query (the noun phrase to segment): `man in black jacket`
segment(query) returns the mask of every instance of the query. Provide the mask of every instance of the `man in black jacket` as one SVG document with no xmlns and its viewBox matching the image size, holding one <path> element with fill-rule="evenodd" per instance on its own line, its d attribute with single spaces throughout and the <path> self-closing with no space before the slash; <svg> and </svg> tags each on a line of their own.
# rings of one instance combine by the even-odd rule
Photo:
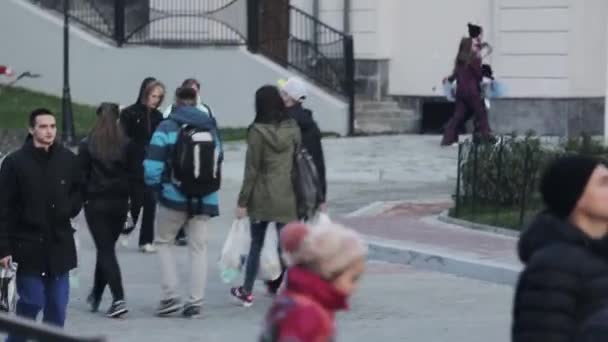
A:
<svg viewBox="0 0 608 342">
<path fill-rule="evenodd" d="M 284 101 L 289 115 L 296 120 L 301 130 L 302 142 L 303 147 L 310 153 L 317 170 L 321 184 L 323 198 L 323 202 L 320 207 L 321 211 L 326 211 L 326 198 L 327 190 L 325 162 L 321 139 L 322 139 L 322 134 L 317 124 L 313 118 L 312 111 L 303 107 L 303 103 L 307 96 L 307 91 L 306 86 L 303 81 L 298 78 L 291 77 L 284 83 L 280 85 Z"/>
<path fill-rule="evenodd" d="M 163 101 L 165 93 L 165 88 L 162 83 L 153 78 L 149 77 L 142 82 L 137 102 L 123 110 L 120 115 L 120 121 L 124 128 L 127 135 L 135 146 L 137 163 L 142 164 L 153 133 L 163 119 L 163 115 L 158 109 Z M 139 238 L 139 246 L 141 251 L 145 253 L 151 253 L 156 251 L 153 245 L 154 237 L 154 226 L 157 202 L 155 192 L 144 185 L 143 174 L 134 177 L 140 181 L 134 182 L 136 188 L 132 192 L 135 198 L 131 198 L 131 214 L 135 224 L 137 221 L 142 210 L 141 226 Z M 127 231 L 127 236 L 135 227 L 131 227 Z"/>
<path fill-rule="evenodd" d="M 12 261 L 18 263 L 17 282 L 17 292 L 19 296 L 16 311 L 17 315 L 33 319 L 43 310 L 44 314 L 43 322 L 62 327 L 64 323 L 69 296 L 69 271 L 77 266 L 77 258 L 73 230 L 70 220 L 78 214 L 82 205 L 82 181 L 81 172 L 76 157 L 72 152 L 55 142 L 56 132 L 56 123 L 54 115 L 47 109 L 36 109 L 30 114 L 29 125 L 29 135 L 23 147 L 7 156 L 0 168 L 0 236 L 0 262 L 4 267 Z M 8 341 L 23 341 L 21 337 L 9 337 Z"/>
<path fill-rule="evenodd" d="M 608 305 L 608 247 L 606 235 L 608 228 L 608 169 L 597 160 L 582 156 L 569 156 L 557 160 L 547 168 L 541 181 L 541 192 L 546 209 L 536 217 L 530 226 L 521 236 L 518 247 L 519 256 L 525 266 L 518 283 L 514 300 L 512 342 L 534 342 L 545 341 L 574 342 L 587 321 Z M 608 340 L 608 336 L 603 336 L 603 341 Z"/>
</svg>

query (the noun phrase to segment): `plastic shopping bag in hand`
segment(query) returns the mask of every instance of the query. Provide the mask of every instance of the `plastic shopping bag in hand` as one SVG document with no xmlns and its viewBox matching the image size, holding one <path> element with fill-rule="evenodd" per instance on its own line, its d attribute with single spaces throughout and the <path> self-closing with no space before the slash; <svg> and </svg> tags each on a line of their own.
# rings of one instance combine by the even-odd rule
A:
<svg viewBox="0 0 608 342">
<path fill-rule="evenodd" d="M 265 238 L 260 259 L 260 265 L 258 275 L 258 279 L 269 281 L 277 280 L 281 274 L 282 270 L 280 256 L 278 252 L 279 242 L 279 238 L 275 224 L 269 224 L 266 230 Z"/>
<path fill-rule="evenodd" d="M 309 226 L 314 227 L 318 226 L 319 225 L 330 224 L 332 221 L 328 214 L 324 212 L 320 211 L 319 211 L 311 221 L 306 222 Z"/>
<path fill-rule="evenodd" d="M 17 263 L 11 262 L 8 268 L 0 267 L 0 311 L 5 312 L 14 312 L 17 297 L 16 290 L 16 272 L 18 267 Z"/>
<path fill-rule="evenodd" d="M 447 100 L 451 102 L 455 102 L 455 98 L 454 96 L 456 91 L 457 83 L 458 82 L 450 82 L 446 80 L 442 85 L 443 87 L 443 93 Z"/>
<path fill-rule="evenodd" d="M 249 221 L 247 218 L 234 221 L 223 246 L 219 262 L 218 264 L 220 269 L 222 281 L 226 283 L 231 283 L 235 281 L 240 274 L 248 254 L 251 240 L 250 234 Z"/>
</svg>

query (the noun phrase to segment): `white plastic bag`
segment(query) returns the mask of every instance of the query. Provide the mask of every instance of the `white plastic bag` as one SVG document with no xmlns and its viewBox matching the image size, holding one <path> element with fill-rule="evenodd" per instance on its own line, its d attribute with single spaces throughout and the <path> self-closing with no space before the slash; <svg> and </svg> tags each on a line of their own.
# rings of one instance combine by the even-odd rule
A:
<svg viewBox="0 0 608 342">
<path fill-rule="evenodd" d="M 234 221 L 225 241 L 222 250 L 218 265 L 220 269 L 220 274 L 221 278 L 224 283 L 232 283 L 238 278 L 245 263 L 249 251 L 251 238 L 250 234 L 249 219 L 241 219 Z"/>
<path fill-rule="evenodd" d="M 18 266 L 17 263 L 11 262 L 8 268 L 0 267 L 0 311 L 5 312 L 14 312 L 16 304 L 17 299 L 16 286 L 16 274 Z"/>
<path fill-rule="evenodd" d="M 268 281 L 272 281 L 278 279 L 282 271 L 280 256 L 278 252 L 279 242 L 279 238 L 275 224 L 269 224 L 266 230 L 265 239 L 260 258 L 260 265 L 258 275 L 258 279 Z"/>
<path fill-rule="evenodd" d="M 332 221 L 328 214 L 324 212 L 319 211 L 312 220 L 310 220 L 306 222 L 309 226 L 313 228 L 319 225 L 328 224 L 332 223 Z"/>
</svg>

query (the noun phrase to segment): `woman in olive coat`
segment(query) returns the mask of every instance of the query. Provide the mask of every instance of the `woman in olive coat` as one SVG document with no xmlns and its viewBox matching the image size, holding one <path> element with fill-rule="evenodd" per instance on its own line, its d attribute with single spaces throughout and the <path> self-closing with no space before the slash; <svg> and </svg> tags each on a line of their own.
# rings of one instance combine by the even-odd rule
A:
<svg viewBox="0 0 608 342">
<path fill-rule="evenodd" d="M 247 142 L 247 149 L 244 180 L 238 199 L 237 217 L 242 218 L 249 215 L 251 223 L 251 246 L 247 262 L 244 285 L 231 289 L 231 294 L 246 306 L 251 306 L 253 302 L 252 289 L 258 271 L 261 251 L 263 246 L 266 231 L 270 222 L 275 222 L 278 231 L 287 223 L 297 220 L 296 198 L 293 185 L 292 176 L 295 149 L 301 142 L 300 130 L 297 123 L 288 115 L 279 91 L 275 86 L 262 86 L 256 93 L 256 116 L 253 123 L 249 128 Z M 282 281 L 282 274 L 277 280 L 267 283 L 269 293 L 276 293 Z"/>
</svg>

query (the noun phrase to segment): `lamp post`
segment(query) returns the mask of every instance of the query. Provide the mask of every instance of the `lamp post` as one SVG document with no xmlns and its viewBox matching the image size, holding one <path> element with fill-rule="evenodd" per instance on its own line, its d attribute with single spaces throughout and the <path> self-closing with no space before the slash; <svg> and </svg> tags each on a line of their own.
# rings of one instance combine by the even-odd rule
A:
<svg viewBox="0 0 608 342">
<path fill-rule="evenodd" d="M 69 0 L 63 0 L 64 23 L 63 32 L 63 86 L 62 109 L 62 140 L 64 144 L 71 146 L 75 145 L 75 132 L 70 91 L 69 78 Z"/>
</svg>

